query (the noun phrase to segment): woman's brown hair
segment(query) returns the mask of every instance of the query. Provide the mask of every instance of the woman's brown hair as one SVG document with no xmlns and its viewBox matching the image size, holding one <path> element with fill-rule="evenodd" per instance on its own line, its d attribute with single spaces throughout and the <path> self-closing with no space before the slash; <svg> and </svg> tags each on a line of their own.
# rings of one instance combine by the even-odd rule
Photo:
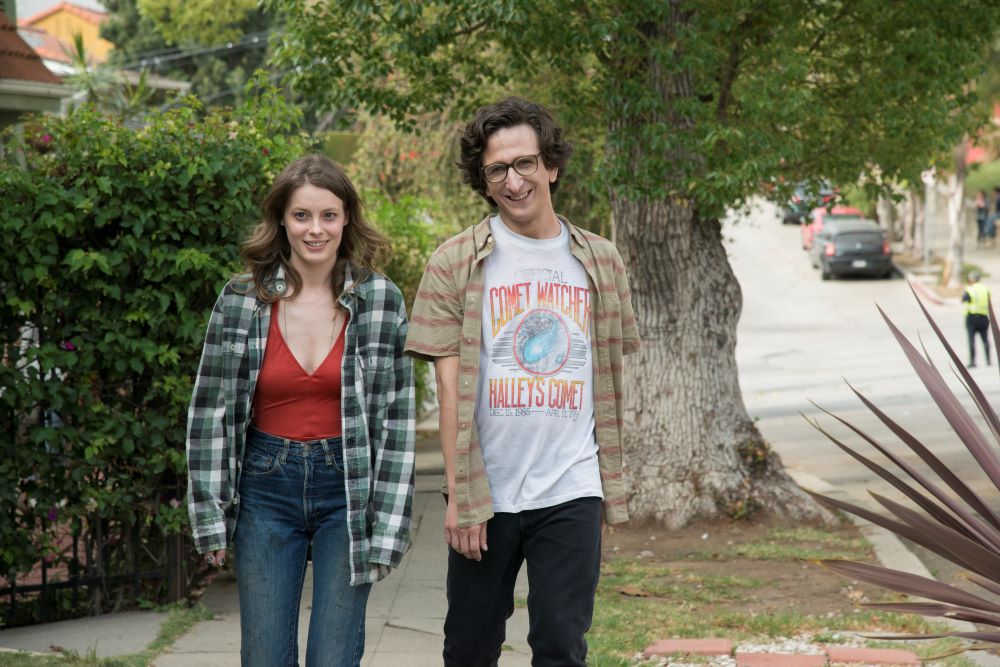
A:
<svg viewBox="0 0 1000 667">
<path fill-rule="evenodd" d="M 328 190 L 343 202 L 346 221 L 336 263 L 332 273 L 332 286 L 335 296 L 343 290 L 347 264 L 350 263 L 353 280 L 360 282 L 390 258 L 390 242 L 365 219 L 362 202 L 353 184 L 341 168 L 325 156 L 314 154 L 297 159 L 284 168 L 272 185 L 261 205 L 263 217 L 240 247 L 240 254 L 247 272 L 251 273 L 258 299 L 266 303 L 274 302 L 282 296 L 268 289 L 266 283 L 280 267 L 284 267 L 285 279 L 290 288 L 284 295 L 299 293 L 302 286 L 302 278 L 290 263 L 290 247 L 284 230 L 281 225 L 291 196 L 299 188 L 307 184 Z"/>
</svg>

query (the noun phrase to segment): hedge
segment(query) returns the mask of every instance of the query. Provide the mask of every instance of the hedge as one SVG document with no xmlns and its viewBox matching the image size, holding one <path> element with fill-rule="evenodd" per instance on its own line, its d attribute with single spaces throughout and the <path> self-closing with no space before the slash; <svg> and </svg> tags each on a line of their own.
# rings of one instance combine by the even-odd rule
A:
<svg viewBox="0 0 1000 667">
<path fill-rule="evenodd" d="M 208 314 L 220 288 L 235 269 L 236 247 L 258 215 L 257 204 L 277 171 L 307 148 L 305 140 L 293 132 L 299 116 L 272 91 L 264 90 L 236 110 L 205 112 L 194 99 L 150 118 L 139 129 L 85 106 L 65 118 L 37 117 L 25 123 L 22 143 L 9 134 L 5 161 L 0 166 L 0 236 L 6 246 L 0 256 L 0 432 L 5 434 L 0 462 L 0 576 L 27 572 L 44 557 L 56 567 L 70 559 L 54 542 L 60 533 L 75 532 L 83 536 L 82 573 L 103 577 L 138 566 L 141 571 L 164 567 L 166 536 L 186 532 L 184 434 L 187 408 Z M 90 587 L 89 610 L 95 614 L 139 598 L 162 600 L 163 584 L 146 584 L 123 592 L 100 586 Z M 29 608 L 25 616 L 6 620 L 16 623 L 31 621 Z"/>
</svg>

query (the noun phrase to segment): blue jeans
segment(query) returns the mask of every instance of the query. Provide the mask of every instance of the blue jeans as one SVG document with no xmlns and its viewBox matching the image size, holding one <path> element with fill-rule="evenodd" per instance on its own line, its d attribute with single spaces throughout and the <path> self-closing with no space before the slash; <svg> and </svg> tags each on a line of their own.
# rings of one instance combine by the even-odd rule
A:
<svg viewBox="0 0 1000 667">
<path fill-rule="evenodd" d="M 364 621 L 370 584 L 350 587 L 349 544 L 342 444 L 340 438 L 299 442 L 267 434 L 252 427 L 248 432 L 240 480 L 240 512 L 234 538 L 235 562 L 240 603 L 242 666 L 247 667 L 298 667 L 298 618 L 308 547 L 312 546 L 314 586 L 306 658 L 306 666 L 350 667 L 359 665 L 364 649 Z"/>
</svg>

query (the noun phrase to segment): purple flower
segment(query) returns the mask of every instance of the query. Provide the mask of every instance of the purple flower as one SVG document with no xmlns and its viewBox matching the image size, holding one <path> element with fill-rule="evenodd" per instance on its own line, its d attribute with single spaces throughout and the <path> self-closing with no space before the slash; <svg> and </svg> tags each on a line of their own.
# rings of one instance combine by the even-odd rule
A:
<svg viewBox="0 0 1000 667">
<path fill-rule="evenodd" d="M 58 517 L 58 510 L 57 506 L 53 505 L 47 513 L 47 517 L 50 522 L 55 522 Z"/>
<path fill-rule="evenodd" d="M 69 340 L 66 340 L 61 343 L 63 349 L 67 351 L 74 351 L 78 348 Z"/>
<path fill-rule="evenodd" d="M 42 136 L 41 141 L 45 144 L 49 144 L 52 140 L 52 138 L 50 134 L 47 133 Z"/>
</svg>

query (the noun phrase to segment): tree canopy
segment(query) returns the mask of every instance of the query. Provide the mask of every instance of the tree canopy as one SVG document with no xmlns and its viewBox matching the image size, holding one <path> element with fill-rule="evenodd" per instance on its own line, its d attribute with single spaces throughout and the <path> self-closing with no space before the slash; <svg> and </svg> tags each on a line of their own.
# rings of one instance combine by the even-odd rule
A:
<svg viewBox="0 0 1000 667">
<path fill-rule="evenodd" d="M 497 91 L 541 90 L 573 141 L 603 143 L 604 154 L 590 177 L 607 192 L 615 242 L 626 264 L 643 349 L 625 364 L 624 420 L 630 514 L 678 526 L 696 517 L 744 516 L 761 507 L 795 518 L 829 517 L 794 485 L 748 416 L 740 392 L 735 356 L 736 328 L 743 299 L 722 243 L 721 216 L 762 192 L 779 199 L 800 182 L 878 183 L 914 179 L 929 160 L 947 150 L 984 118 L 970 84 L 981 73 L 992 26 L 1000 24 L 1000 5 L 993 0 L 886 2 L 882 0 L 651 0 L 571 2 L 560 0 L 355 0 L 335 3 L 312 0 L 264 0 L 287 21 L 275 55 L 276 66 L 290 73 L 293 90 L 318 107 L 359 109 L 386 116 L 417 132 L 421 115 L 450 108 L 456 118 L 469 119 L 475 106 L 497 100 Z"/>
<path fill-rule="evenodd" d="M 933 0 L 898 3 L 864 0 L 806 3 L 790 0 L 709 0 L 564 3 L 556 0 L 415 0 L 332 3 L 301 0 L 268 0 L 267 5 L 287 17 L 286 31 L 277 47 L 277 63 L 293 71 L 294 86 L 316 105 L 367 109 L 405 123 L 448 102 L 462 115 L 484 101 L 485 82 L 522 88 L 529 81 L 545 81 L 559 101 L 556 109 L 572 128 L 605 128 L 616 147 L 600 174 L 612 187 L 652 196 L 693 198 L 703 214 L 711 217 L 761 191 L 764 183 L 826 178 L 849 183 L 876 165 L 882 177 L 914 178 L 931 155 L 949 147 L 977 122 L 966 85 L 981 72 L 985 47 L 1000 16 L 996 3 L 980 0 L 943 3 Z M 657 68 L 665 85 L 690 89 L 690 95 L 665 95 L 650 85 L 649 68 Z M 641 146 L 643 160 L 632 159 Z"/>
<path fill-rule="evenodd" d="M 268 36 L 274 22 L 269 15 L 253 7 L 247 9 L 240 0 L 234 0 L 232 11 L 220 11 L 214 2 L 198 0 L 182 3 L 184 11 L 172 11 L 172 3 L 166 0 L 104 0 L 111 17 L 101 27 L 102 36 L 116 45 L 111 57 L 114 65 L 128 69 L 145 70 L 163 76 L 188 81 L 192 84 L 192 92 L 203 102 L 216 105 L 232 105 L 241 100 L 244 86 L 255 70 L 264 66 L 267 56 Z"/>
</svg>

